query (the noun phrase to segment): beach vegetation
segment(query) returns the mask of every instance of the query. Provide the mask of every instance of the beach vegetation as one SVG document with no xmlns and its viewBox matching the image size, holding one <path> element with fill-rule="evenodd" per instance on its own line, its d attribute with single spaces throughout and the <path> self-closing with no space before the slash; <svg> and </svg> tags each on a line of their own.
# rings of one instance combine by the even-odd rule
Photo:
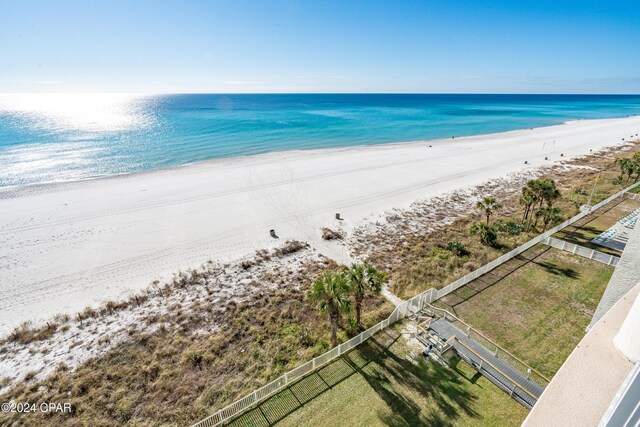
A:
<svg viewBox="0 0 640 427">
<path fill-rule="evenodd" d="M 495 198 L 491 197 L 484 197 L 483 199 L 477 202 L 476 207 L 485 215 L 487 224 L 490 224 L 491 215 L 503 208 L 503 205 L 498 202 Z"/>
<path fill-rule="evenodd" d="M 470 227 L 470 234 L 479 236 L 481 243 L 487 246 L 495 247 L 498 246 L 498 235 L 495 227 L 487 223 L 483 222 L 477 222 Z"/>
<path fill-rule="evenodd" d="M 379 270 L 374 266 L 365 262 L 363 263 L 353 264 L 349 269 L 344 272 L 350 291 L 353 296 L 356 315 L 355 321 L 358 326 L 360 325 L 362 304 L 365 297 L 370 294 L 379 294 L 384 284 L 388 281 L 387 276 L 384 272 Z"/>
<path fill-rule="evenodd" d="M 634 182 L 638 182 L 640 179 L 640 152 L 635 152 L 632 156 L 619 158 L 615 159 L 615 164 L 620 167 L 620 175 L 618 178 L 620 181 L 624 179 L 626 182 L 630 181 L 633 175 L 635 174 Z M 623 177 L 626 175 L 626 178 Z"/>
<path fill-rule="evenodd" d="M 349 297 L 351 291 L 350 284 L 344 272 L 338 272 L 336 273 L 326 273 L 320 276 L 314 283 L 307 295 L 310 300 L 316 303 L 319 311 L 327 316 L 331 329 L 331 342 L 334 347 L 337 345 L 337 331 L 342 314 L 350 311 L 352 306 Z"/>
<path fill-rule="evenodd" d="M 321 230 L 323 240 L 341 240 L 344 238 L 344 234 L 342 232 L 330 229 L 330 228 L 323 227 Z"/>
<path fill-rule="evenodd" d="M 512 236 L 518 236 L 524 231 L 525 225 L 520 222 L 510 221 L 500 221 L 495 224 L 497 231 L 508 234 Z"/>
<path fill-rule="evenodd" d="M 283 246 L 277 247 L 274 251 L 274 255 L 278 257 L 282 257 L 284 256 L 293 254 L 302 250 L 309 247 L 308 243 L 295 240 L 287 240 Z"/>
<path fill-rule="evenodd" d="M 190 425 L 281 375 L 331 348 L 331 331 L 326 318 L 306 296 L 315 279 L 323 274 L 340 272 L 342 268 L 324 257 L 307 259 L 300 267 L 292 268 L 289 256 L 278 259 L 275 248 L 268 255 L 271 263 L 263 268 L 258 263 L 248 271 L 243 270 L 239 263 L 203 271 L 190 271 L 163 286 L 155 285 L 147 290 L 150 305 L 165 304 L 168 310 L 147 310 L 137 328 L 132 328 L 124 339 L 112 340 L 108 350 L 71 368 L 62 363 L 46 378 L 31 377 L 29 382 L 24 382 L 24 375 L 0 391 L 0 401 L 67 401 L 72 403 L 73 413 L 0 414 L 0 425 L 36 425 L 40 426 L 81 425 L 109 426 L 118 425 Z M 362 327 L 371 327 L 389 316 L 394 307 L 379 294 L 368 293 L 362 303 Z M 249 284 L 240 288 L 232 297 L 218 298 L 232 286 L 226 274 L 260 275 L 260 287 Z M 347 325 L 337 331 L 338 343 L 349 339 L 353 326 Z M 86 331 L 108 314 L 97 311 L 97 317 L 83 320 Z M 71 347 L 84 344 L 84 340 L 78 339 L 70 343 Z M 288 249 L 302 246 L 291 244 Z M 298 254 L 304 260 L 307 254 Z M 184 299 L 187 294 L 193 299 Z M 138 311 L 134 303 L 131 308 Z"/>
<path fill-rule="evenodd" d="M 549 178 L 541 178 L 527 181 L 526 185 L 522 188 L 519 202 L 524 208 L 522 222 L 528 231 L 532 227 L 537 228 L 538 221 L 541 216 L 536 213 L 546 204 L 547 207 L 552 207 L 556 201 L 561 198 L 561 193 L 557 187 L 555 181 Z"/>
<path fill-rule="evenodd" d="M 445 249 L 459 257 L 464 257 L 469 255 L 469 251 L 466 246 L 462 243 L 456 240 L 457 241 L 449 241 L 446 245 Z"/>
<path fill-rule="evenodd" d="M 535 212 L 536 219 L 541 218 L 543 222 L 543 231 L 545 231 L 551 226 L 561 223 L 564 219 L 561 213 L 561 209 L 557 207 L 550 206 L 546 206 L 539 209 Z"/>
<path fill-rule="evenodd" d="M 394 212 L 395 220 L 390 216 L 384 228 L 379 228 L 373 233 L 357 236 L 362 245 L 356 248 L 356 253 L 383 269 L 390 275 L 389 290 L 404 300 L 432 287 L 439 289 L 531 239 L 542 231 L 543 217 L 538 218 L 538 229 L 534 228 L 535 211 L 549 204 L 533 197 L 536 184 L 532 183 L 527 186 L 528 178 L 517 183 L 482 185 L 473 190 L 477 194 L 490 195 L 500 201 L 505 207 L 491 216 L 491 225 L 496 227 L 499 243 L 496 248 L 482 244 L 477 236 L 469 233 L 470 227 L 481 219 L 481 213 L 470 203 L 465 200 L 467 194 L 455 195 L 445 200 L 436 199 L 404 213 Z M 551 206 L 561 208 L 561 215 L 566 219 L 579 213 L 580 206 L 589 203 L 596 204 L 629 185 L 623 182 L 614 184 L 611 179 L 619 173 L 613 166 L 616 158 L 633 156 L 634 152 L 640 152 L 640 143 L 578 158 L 565 165 L 547 170 L 542 178 L 547 178 L 554 182 L 555 190 L 547 193 L 551 195 Z M 565 229 L 555 237 L 618 256 L 618 252 L 590 243 L 593 238 L 614 224 L 617 220 L 637 207 L 635 201 L 620 199 L 587 218 Z M 469 252 L 466 257 L 449 256 L 434 248 L 444 248 L 447 242 L 456 240 L 465 245 Z M 522 232 L 513 234 L 505 225 L 509 222 L 522 223 Z M 606 221 L 597 219 L 602 218 L 602 212 L 607 212 Z M 558 193 L 571 195 L 571 197 L 558 197 Z M 620 207 L 611 210 L 612 204 Z M 524 192 L 526 203 L 522 203 Z"/>
</svg>

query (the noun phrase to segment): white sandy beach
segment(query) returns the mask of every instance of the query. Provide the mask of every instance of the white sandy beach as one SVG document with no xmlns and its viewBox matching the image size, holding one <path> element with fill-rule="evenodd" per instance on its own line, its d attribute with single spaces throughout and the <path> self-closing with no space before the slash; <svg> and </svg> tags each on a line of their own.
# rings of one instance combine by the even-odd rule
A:
<svg viewBox="0 0 640 427">
<path fill-rule="evenodd" d="M 147 286 L 152 280 L 165 278 L 181 269 L 197 266 L 209 260 L 230 260 L 290 239 L 307 241 L 321 252 L 339 261 L 349 260 L 345 249 L 334 243 L 325 243 L 320 236 L 320 227 L 349 228 L 375 218 L 390 208 L 403 208 L 416 200 L 471 186 L 529 168 L 535 168 L 619 144 L 640 132 L 640 116 L 621 119 L 577 121 L 557 126 L 430 142 L 277 153 L 252 157 L 221 160 L 147 173 L 57 185 L 0 191 L 0 334 L 5 333 L 23 321 L 45 319 L 59 312 L 72 313 L 106 299 L 117 298 Z M 269 229 L 275 229 L 279 239 L 270 238 Z M 338 211 L 344 221 L 333 218 Z"/>
</svg>

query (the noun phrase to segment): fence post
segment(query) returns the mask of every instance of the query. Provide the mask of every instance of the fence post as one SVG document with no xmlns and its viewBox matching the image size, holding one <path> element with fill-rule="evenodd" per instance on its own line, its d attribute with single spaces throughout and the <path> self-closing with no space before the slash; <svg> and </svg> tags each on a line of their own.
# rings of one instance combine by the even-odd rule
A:
<svg viewBox="0 0 640 427">
<path fill-rule="evenodd" d="M 284 377 L 284 385 L 286 386 L 288 383 L 288 372 L 285 372 Z"/>
<path fill-rule="evenodd" d="M 609 260 L 608 265 L 612 265 L 614 258 L 614 256 L 612 255 L 610 255 L 610 259 Z"/>
<path fill-rule="evenodd" d="M 592 252 L 589 258 L 589 259 L 593 260 L 593 258 L 595 254 L 595 250 L 592 250 Z"/>
<path fill-rule="evenodd" d="M 312 367 L 315 371 L 316 365 L 316 360 L 315 356 L 312 360 Z"/>
<path fill-rule="evenodd" d="M 342 344 L 339 344 L 338 347 L 338 355 L 339 357 L 342 353 L 342 348 L 341 350 Z"/>
<path fill-rule="evenodd" d="M 257 398 L 257 394 L 255 390 L 254 389 L 253 395 L 254 399 L 253 397 L 253 404 L 256 404 L 258 399 Z"/>
</svg>

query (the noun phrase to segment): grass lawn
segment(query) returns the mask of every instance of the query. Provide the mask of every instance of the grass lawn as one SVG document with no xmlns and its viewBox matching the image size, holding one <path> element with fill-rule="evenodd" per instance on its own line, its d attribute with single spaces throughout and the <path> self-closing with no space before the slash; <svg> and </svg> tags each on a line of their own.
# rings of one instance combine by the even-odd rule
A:
<svg viewBox="0 0 640 427">
<path fill-rule="evenodd" d="M 634 200 L 619 198 L 573 225 L 566 228 L 555 234 L 553 237 L 577 244 L 609 254 L 620 256 L 620 252 L 615 250 L 592 243 L 591 240 L 609 228 L 616 224 L 616 222 L 635 209 L 640 207 L 640 200 Z"/>
<path fill-rule="evenodd" d="M 453 312 L 465 321 L 549 377 L 554 375 L 582 337 L 587 326 L 612 274 L 613 269 L 603 264 L 541 245 L 540 244 L 436 303 Z"/>
<path fill-rule="evenodd" d="M 416 426 L 420 425 L 439 426 L 520 426 L 528 411 L 463 362 L 459 362 L 453 369 L 448 369 L 430 361 L 425 361 L 420 355 L 420 348 L 411 347 L 400 332 L 401 324 L 377 335 L 345 356 L 265 402 L 257 408 L 234 421 L 232 426 L 303 426 Z"/>
</svg>

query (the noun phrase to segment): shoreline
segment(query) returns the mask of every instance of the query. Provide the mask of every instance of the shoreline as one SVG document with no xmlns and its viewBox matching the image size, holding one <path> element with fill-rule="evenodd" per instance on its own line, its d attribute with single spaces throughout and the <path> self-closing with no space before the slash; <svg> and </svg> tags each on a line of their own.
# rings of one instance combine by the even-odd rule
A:
<svg viewBox="0 0 640 427">
<path fill-rule="evenodd" d="M 621 119 L 580 120 L 554 126 L 451 139 L 271 153 L 255 156 L 215 160 L 149 172 L 66 183 L 49 191 L 29 191 L 10 198 L 0 198 L 0 236 L 2 269 L 0 273 L 0 336 L 26 320 L 42 320 L 62 312 L 76 312 L 109 299 L 120 298 L 144 288 L 154 280 L 165 280 L 177 271 L 201 265 L 209 259 L 227 261 L 238 259 L 262 248 L 273 248 L 289 239 L 309 242 L 320 253 L 341 262 L 349 262 L 350 256 L 348 247 L 321 240 L 320 227 L 338 228 L 347 233 L 363 223 L 377 221 L 387 210 L 405 208 L 415 201 L 441 195 L 512 174 L 530 172 L 604 148 L 618 145 L 640 130 L 640 116 Z M 542 151 L 541 146 L 554 137 L 559 143 Z M 270 238 L 268 229 L 275 229 L 280 239 Z M 344 219 L 340 221 L 333 219 L 338 211 Z"/>
<path fill-rule="evenodd" d="M 56 181 L 0 187 L 0 199 L 19 196 L 21 192 L 57 190 L 62 187 L 103 180 L 115 180 L 175 170 L 180 170 L 202 166 L 229 163 L 237 161 L 248 161 L 254 159 L 258 160 L 263 159 L 267 160 L 271 157 L 285 157 L 291 155 L 315 154 L 383 148 L 391 148 L 399 146 L 407 146 L 431 144 L 441 144 L 478 138 L 487 138 L 501 136 L 508 136 L 509 134 L 564 126 L 582 122 L 599 122 L 625 120 L 640 117 L 640 115 L 636 114 L 622 117 L 590 119 L 576 119 L 566 120 L 560 123 L 527 128 L 522 128 L 505 131 L 456 137 L 401 141 L 317 148 L 305 148 L 286 150 L 280 150 L 254 154 L 227 156 L 194 161 L 188 163 L 135 172 L 128 172 L 91 176 L 75 180 L 61 181 Z"/>
</svg>

